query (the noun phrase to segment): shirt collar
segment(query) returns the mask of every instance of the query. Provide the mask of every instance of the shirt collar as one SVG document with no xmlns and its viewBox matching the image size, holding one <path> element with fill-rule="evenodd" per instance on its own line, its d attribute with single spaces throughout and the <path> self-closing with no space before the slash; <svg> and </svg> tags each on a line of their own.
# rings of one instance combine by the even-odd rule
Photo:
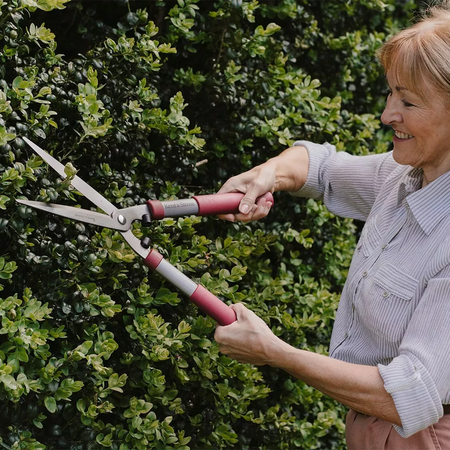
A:
<svg viewBox="0 0 450 450">
<path fill-rule="evenodd" d="M 450 193 L 450 171 L 444 174 L 423 188 L 420 187 L 422 183 L 423 173 L 422 169 L 412 168 L 405 176 L 399 188 L 398 199 L 399 203 L 406 201 L 413 215 L 424 232 L 428 235 L 432 232 L 436 225 L 445 217 L 450 214 L 450 198 L 446 199 L 444 194 Z"/>
</svg>

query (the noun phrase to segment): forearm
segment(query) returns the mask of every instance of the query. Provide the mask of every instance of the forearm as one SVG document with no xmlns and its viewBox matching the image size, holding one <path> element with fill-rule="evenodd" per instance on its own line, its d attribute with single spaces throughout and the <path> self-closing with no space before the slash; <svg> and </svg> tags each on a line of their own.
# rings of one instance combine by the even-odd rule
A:
<svg viewBox="0 0 450 450">
<path fill-rule="evenodd" d="M 390 394 L 385 389 L 377 367 L 353 364 L 333 359 L 326 356 L 294 348 L 274 335 L 264 322 L 241 304 L 231 305 L 237 316 L 237 321 L 228 326 L 217 326 L 214 339 L 219 343 L 221 352 L 242 362 L 258 365 L 268 364 L 286 371 L 294 376 L 349 407 L 365 414 L 377 417 L 397 425 L 401 425 L 400 419 Z"/>
<path fill-rule="evenodd" d="M 308 174 L 309 160 L 308 152 L 304 146 L 295 146 L 287 149 L 277 156 L 269 160 L 261 166 L 268 167 L 275 173 L 275 178 L 274 191 L 287 191 L 294 192 L 298 190 L 303 186 L 307 179 Z"/>
<path fill-rule="evenodd" d="M 345 405 L 353 409 L 368 415 L 380 418 L 396 425 L 401 425 L 400 419 L 391 396 L 384 388 L 382 379 L 376 367 L 353 364 L 333 359 L 323 355 L 296 349 L 280 340 L 276 352 L 272 352 L 273 358 L 269 363 L 274 366 L 280 368 Z"/>
</svg>

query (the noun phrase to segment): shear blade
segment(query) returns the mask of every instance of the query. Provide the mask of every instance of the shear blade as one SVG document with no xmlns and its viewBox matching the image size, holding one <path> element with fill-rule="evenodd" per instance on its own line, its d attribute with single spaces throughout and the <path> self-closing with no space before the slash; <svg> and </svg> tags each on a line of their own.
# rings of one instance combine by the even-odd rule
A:
<svg viewBox="0 0 450 450">
<path fill-rule="evenodd" d="M 17 202 L 25 205 L 67 218 L 87 223 L 120 231 L 125 231 L 129 229 L 130 225 L 126 223 L 122 224 L 118 221 L 104 214 L 79 208 L 69 206 L 33 201 L 16 199 Z"/>
<path fill-rule="evenodd" d="M 95 212 L 72 207 L 25 200 L 16 200 L 20 203 L 59 215 L 68 218 L 88 223 L 99 225 L 120 231 L 122 235 L 127 242 L 136 253 L 145 259 L 151 251 L 142 246 L 139 239 L 134 236 L 130 228 L 131 222 L 139 217 L 134 216 L 137 211 L 140 213 L 143 207 L 141 206 L 130 211 L 122 215 L 120 210 L 79 177 L 75 176 L 71 181 L 71 185 L 75 188 L 99 208 L 104 211 L 107 215 Z M 26 143 L 49 165 L 63 178 L 67 178 L 64 169 L 65 166 L 27 138 L 23 137 Z M 121 224 L 118 220 L 125 217 L 125 223 Z M 145 208 L 142 214 L 149 211 Z M 127 217 L 131 213 L 131 218 Z M 117 219 L 112 217 L 117 215 Z"/>
<path fill-rule="evenodd" d="M 87 198 L 106 213 L 110 215 L 115 211 L 117 211 L 117 208 L 83 180 L 76 175 L 71 181 L 71 185 L 84 195 Z M 65 166 L 62 164 L 49 154 L 27 138 L 23 137 L 24 141 L 49 165 L 63 178 L 68 178 L 64 170 Z"/>
</svg>

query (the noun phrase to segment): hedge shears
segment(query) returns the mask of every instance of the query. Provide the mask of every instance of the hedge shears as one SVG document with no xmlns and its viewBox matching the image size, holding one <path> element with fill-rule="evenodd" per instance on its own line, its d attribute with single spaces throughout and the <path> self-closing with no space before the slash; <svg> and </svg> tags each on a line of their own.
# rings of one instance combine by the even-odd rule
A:
<svg viewBox="0 0 450 450">
<path fill-rule="evenodd" d="M 120 209 L 116 207 L 81 178 L 76 175 L 70 179 L 71 185 L 105 213 L 68 206 L 49 203 L 16 199 L 19 203 L 48 212 L 71 219 L 108 228 L 119 231 L 127 243 L 138 255 L 142 257 L 146 266 L 160 274 L 188 297 L 197 306 L 221 325 L 229 325 L 236 320 L 235 312 L 231 308 L 201 285 L 196 283 L 164 259 L 162 255 L 154 249 L 150 249 L 150 238 L 139 239 L 132 233 L 131 228 L 133 222 L 138 220 L 142 221 L 143 225 L 147 225 L 153 220 L 158 220 L 167 217 L 177 217 L 189 215 L 196 215 L 205 216 L 238 212 L 238 206 L 244 194 L 240 193 L 232 193 L 195 196 L 189 199 L 184 199 L 167 201 L 149 200 L 144 204 Z M 67 178 L 64 165 L 31 141 L 24 137 L 25 142 L 50 166 L 63 178 Z M 271 193 L 267 193 L 262 197 L 273 204 L 273 197 Z"/>
</svg>

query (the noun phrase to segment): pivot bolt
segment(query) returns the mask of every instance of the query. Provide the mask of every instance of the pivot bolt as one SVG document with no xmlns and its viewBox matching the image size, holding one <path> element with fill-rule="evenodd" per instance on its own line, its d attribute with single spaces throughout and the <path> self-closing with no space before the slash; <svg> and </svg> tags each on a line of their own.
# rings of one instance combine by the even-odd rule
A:
<svg viewBox="0 0 450 450">
<path fill-rule="evenodd" d="M 126 219 L 123 215 L 119 215 L 117 219 L 120 224 L 122 225 L 126 224 L 127 220 Z"/>
</svg>

